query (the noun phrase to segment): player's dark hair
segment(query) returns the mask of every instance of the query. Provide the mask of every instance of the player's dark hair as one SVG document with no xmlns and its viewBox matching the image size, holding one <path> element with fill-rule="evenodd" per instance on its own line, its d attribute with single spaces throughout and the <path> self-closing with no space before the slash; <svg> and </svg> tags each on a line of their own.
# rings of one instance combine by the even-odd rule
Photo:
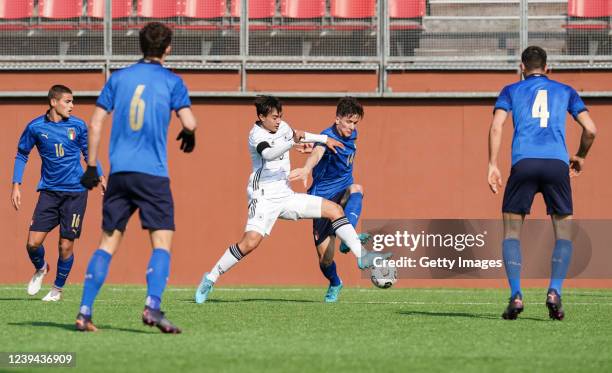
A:
<svg viewBox="0 0 612 373">
<path fill-rule="evenodd" d="M 172 30 L 165 25 L 159 22 L 149 22 L 139 31 L 140 48 L 145 58 L 150 57 L 161 58 L 167 48 L 171 44 L 172 36 Z"/>
<path fill-rule="evenodd" d="M 73 93 L 69 87 L 62 85 L 57 84 L 59 85 L 54 85 L 49 89 L 48 94 L 48 99 L 50 104 L 52 98 L 53 99 L 57 99 L 61 98 L 62 94 L 71 94 Z"/>
<path fill-rule="evenodd" d="M 544 49 L 540 47 L 536 46 L 529 46 L 523 51 L 521 56 L 521 60 L 527 71 L 530 71 L 538 69 L 544 69 L 546 65 L 547 61 L 547 55 Z"/>
<path fill-rule="evenodd" d="M 279 114 L 282 113 L 282 104 L 278 98 L 271 96 L 260 95 L 255 98 L 254 104 L 256 108 L 257 115 L 259 118 L 259 115 L 266 116 L 273 110 L 271 109 L 276 109 Z"/>
<path fill-rule="evenodd" d="M 341 118 L 343 117 L 356 115 L 363 119 L 364 111 L 362 105 L 353 97 L 343 97 L 338 101 L 336 112 L 336 116 Z"/>
</svg>

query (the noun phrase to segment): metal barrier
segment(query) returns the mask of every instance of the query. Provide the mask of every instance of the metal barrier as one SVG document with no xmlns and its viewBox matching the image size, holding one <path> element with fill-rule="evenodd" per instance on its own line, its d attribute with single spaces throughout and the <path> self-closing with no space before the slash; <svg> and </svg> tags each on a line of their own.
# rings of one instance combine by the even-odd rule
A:
<svg viewBox="0 0 612 373">
<path fill-rule="evenodd" d="M 30 63 L 76 62 L 80 64 L 119 63 L 131 61 L 139 57 L 138 30 L 144 23 L 155 20 L 169 24 L 175 31 L 171 61 L 191 64 L 192 68 L 235 65 L 284 69 L 310 69 L 321 63 L 336 63 L 339 69 L 515 69 L 522 49 L 531 44 L 541 45 L 548 51 L 550 63 L 557 67 L 612 68 L 612 0 L 275 0 L 0 0 L 0 33 L 5 43 L 0 53 L 0 69 Z"/>
</svg>

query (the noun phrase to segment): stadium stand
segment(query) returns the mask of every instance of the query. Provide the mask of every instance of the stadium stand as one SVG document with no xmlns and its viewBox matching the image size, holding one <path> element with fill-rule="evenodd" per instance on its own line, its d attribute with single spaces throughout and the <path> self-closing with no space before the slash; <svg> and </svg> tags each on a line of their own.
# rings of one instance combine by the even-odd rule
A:
<svg viewBox="0 0 612 373">
<path fill-rule="evenodd" d="M 39 0 L 39 15 L 41 18 L 58 19 L 80 18 L 83 14 L 83 0 Z"/>
<path fill-rule="evenodd" d="M 249 19 L 256 19 L 271 18 L 275 16 L 276 10 L 276 4 L 274 0 L 249 0 L 248 15 Z M 238 18 L 241 16 L 241 0 L 231 0 L 231 16 Z"/>
<path fill-rule="evenodd" d="M 131 0 L 112 0 L 112 8 L 111 15 L 113 19 L 122 18 L 126 18 L 131 17 L 133 13 L 132 2 Z M 87 16 L 93 18 L 104 18 L 105 10 L 105 0 L 87 0 Z"/>
<path fill-rule="evenodd" d="M 568 0 L 567 8 L 566 41 L 568 55 L 581 55 L 585 54 L 589 55 L 608 54 L 612 52 L 612 44 L 609 31 L 611 27 L 610 23 L 612 15 L 612 2 L 609 0 Z"/>
<path fill-rule="evenodd" d="M 33 0 L 23 1 L 18 2 L 13 0 L 0 0 L 0 19 L 7 20 L 19 19 L 23 19 L 32 17 L 34 8 L 34 4 Z"/>
</svg>

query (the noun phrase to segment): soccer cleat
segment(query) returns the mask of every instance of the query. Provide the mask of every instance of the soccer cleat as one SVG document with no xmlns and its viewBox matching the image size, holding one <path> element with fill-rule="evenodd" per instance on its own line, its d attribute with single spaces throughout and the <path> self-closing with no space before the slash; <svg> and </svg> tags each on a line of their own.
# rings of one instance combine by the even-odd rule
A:
<svg viewBox="0 0 612 373">
<path fill-rule="evenodd" d="M 562 306 L 561 297 L 555 289 L 549 289 L 547 294 L 546 305 L 549 311 L 549 317 L 554 320 L 563 320 L 564 316 L 564 311 Z"/>
<path fill-rule="evenodd" d="M 62 298 L 62 289 L 53 286 L 47 295 L 43 298 L 42 297 L 42 301 L 49 302 L 56 302 L 61 300 Z"/>
<path fill-rule="evenodd" d="M 28 284 L 27 291 L 28 295 L 33 295 L 37 294 L 40 290 L 44 277 L 48 272 L 49 270 L 49 266 L 46 262 L 44 266 L 42 269 L 36 271 L 31 279 Z"/>
<path fill-rule="evenodd" d="M 91 317 L 92 316 L 87 316 L 81 313 L 79 313 L 76 320 L 75 324 L 76 328 L 77 331 L 88 332 L 96 332 L 98 331 L 97 327 L 93 324 Z"/>
<path fill-rule="evenodd" d="M 339 285 L 335 286 L 329 285 L 324 301 L 327 303 L 334 303 L 338 301 L 339 294 L 343 286 L 341 282 Z"/>
<path fill-rule="evenodd" d="M 358 233 L 359 241 L 360 239 L 362 245 L 366 244 L 371 238 L 371 235 L 367 233 L 360 233 L 359 235 Z M 341 242 L 339 249 L 341 253 L 345 254 L 350 252 L 350 248 L 343 242 Z"/>
<path fill-rule="evenodd" d="M 502 318 L 506 320 L 516 320 L 518 316 L 523 310 L 524 308 L 521 295 L 518 292 L 510 298 L 509 303 L 506 309 L 502 314 Z"/>
<path fill-rule="evenodd" d="M 380 258 L 382 260 L 389 259 L 392 255 L 392 253 L 383 253 L 372 251 L 367 251 L 364 249 L 365 254 L 362 255 L 358 260 L 358 265 L 359 269 L 363 270 L 374 266 L 374 262 L 376 258 Z"/>
<path fill-rule="evenodd" d="M 158 309 L 153 309 L 147 306 L 145 306 L 142 316 L 142 320 L 145 325 L 158 327 L 163 333 L 177 334 L 181 334 L 181 329 L 170 322 L 165 316 L 164 312 Z"/>
<path fill-rule="evenodd" d="M 213 282 L 207 278 L 208 273 L 205 273 L 203 277 L 201 282 L 196 290 L 195 297 L 195 303 L 200 304 L 205 303 L 208 298 L 210 294 L 213 290 L 214 282 Z"/>
</svg>

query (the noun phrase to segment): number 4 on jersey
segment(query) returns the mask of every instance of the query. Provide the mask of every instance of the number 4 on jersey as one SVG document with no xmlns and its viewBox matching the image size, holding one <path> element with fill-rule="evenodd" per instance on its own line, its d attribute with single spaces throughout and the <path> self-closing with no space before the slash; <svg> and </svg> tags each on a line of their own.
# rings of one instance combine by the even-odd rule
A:
<svg viewBox="0 0 612 373">
<path fill-rule="evenodd" d="M 540 128 L 546 128 L 547 126 L 548 120 L 550 116 L 548 109 L 548 99 L 547 90 L 538 90 L 532 109 L 532 118 L 540 118 Z"/>
</svg>

